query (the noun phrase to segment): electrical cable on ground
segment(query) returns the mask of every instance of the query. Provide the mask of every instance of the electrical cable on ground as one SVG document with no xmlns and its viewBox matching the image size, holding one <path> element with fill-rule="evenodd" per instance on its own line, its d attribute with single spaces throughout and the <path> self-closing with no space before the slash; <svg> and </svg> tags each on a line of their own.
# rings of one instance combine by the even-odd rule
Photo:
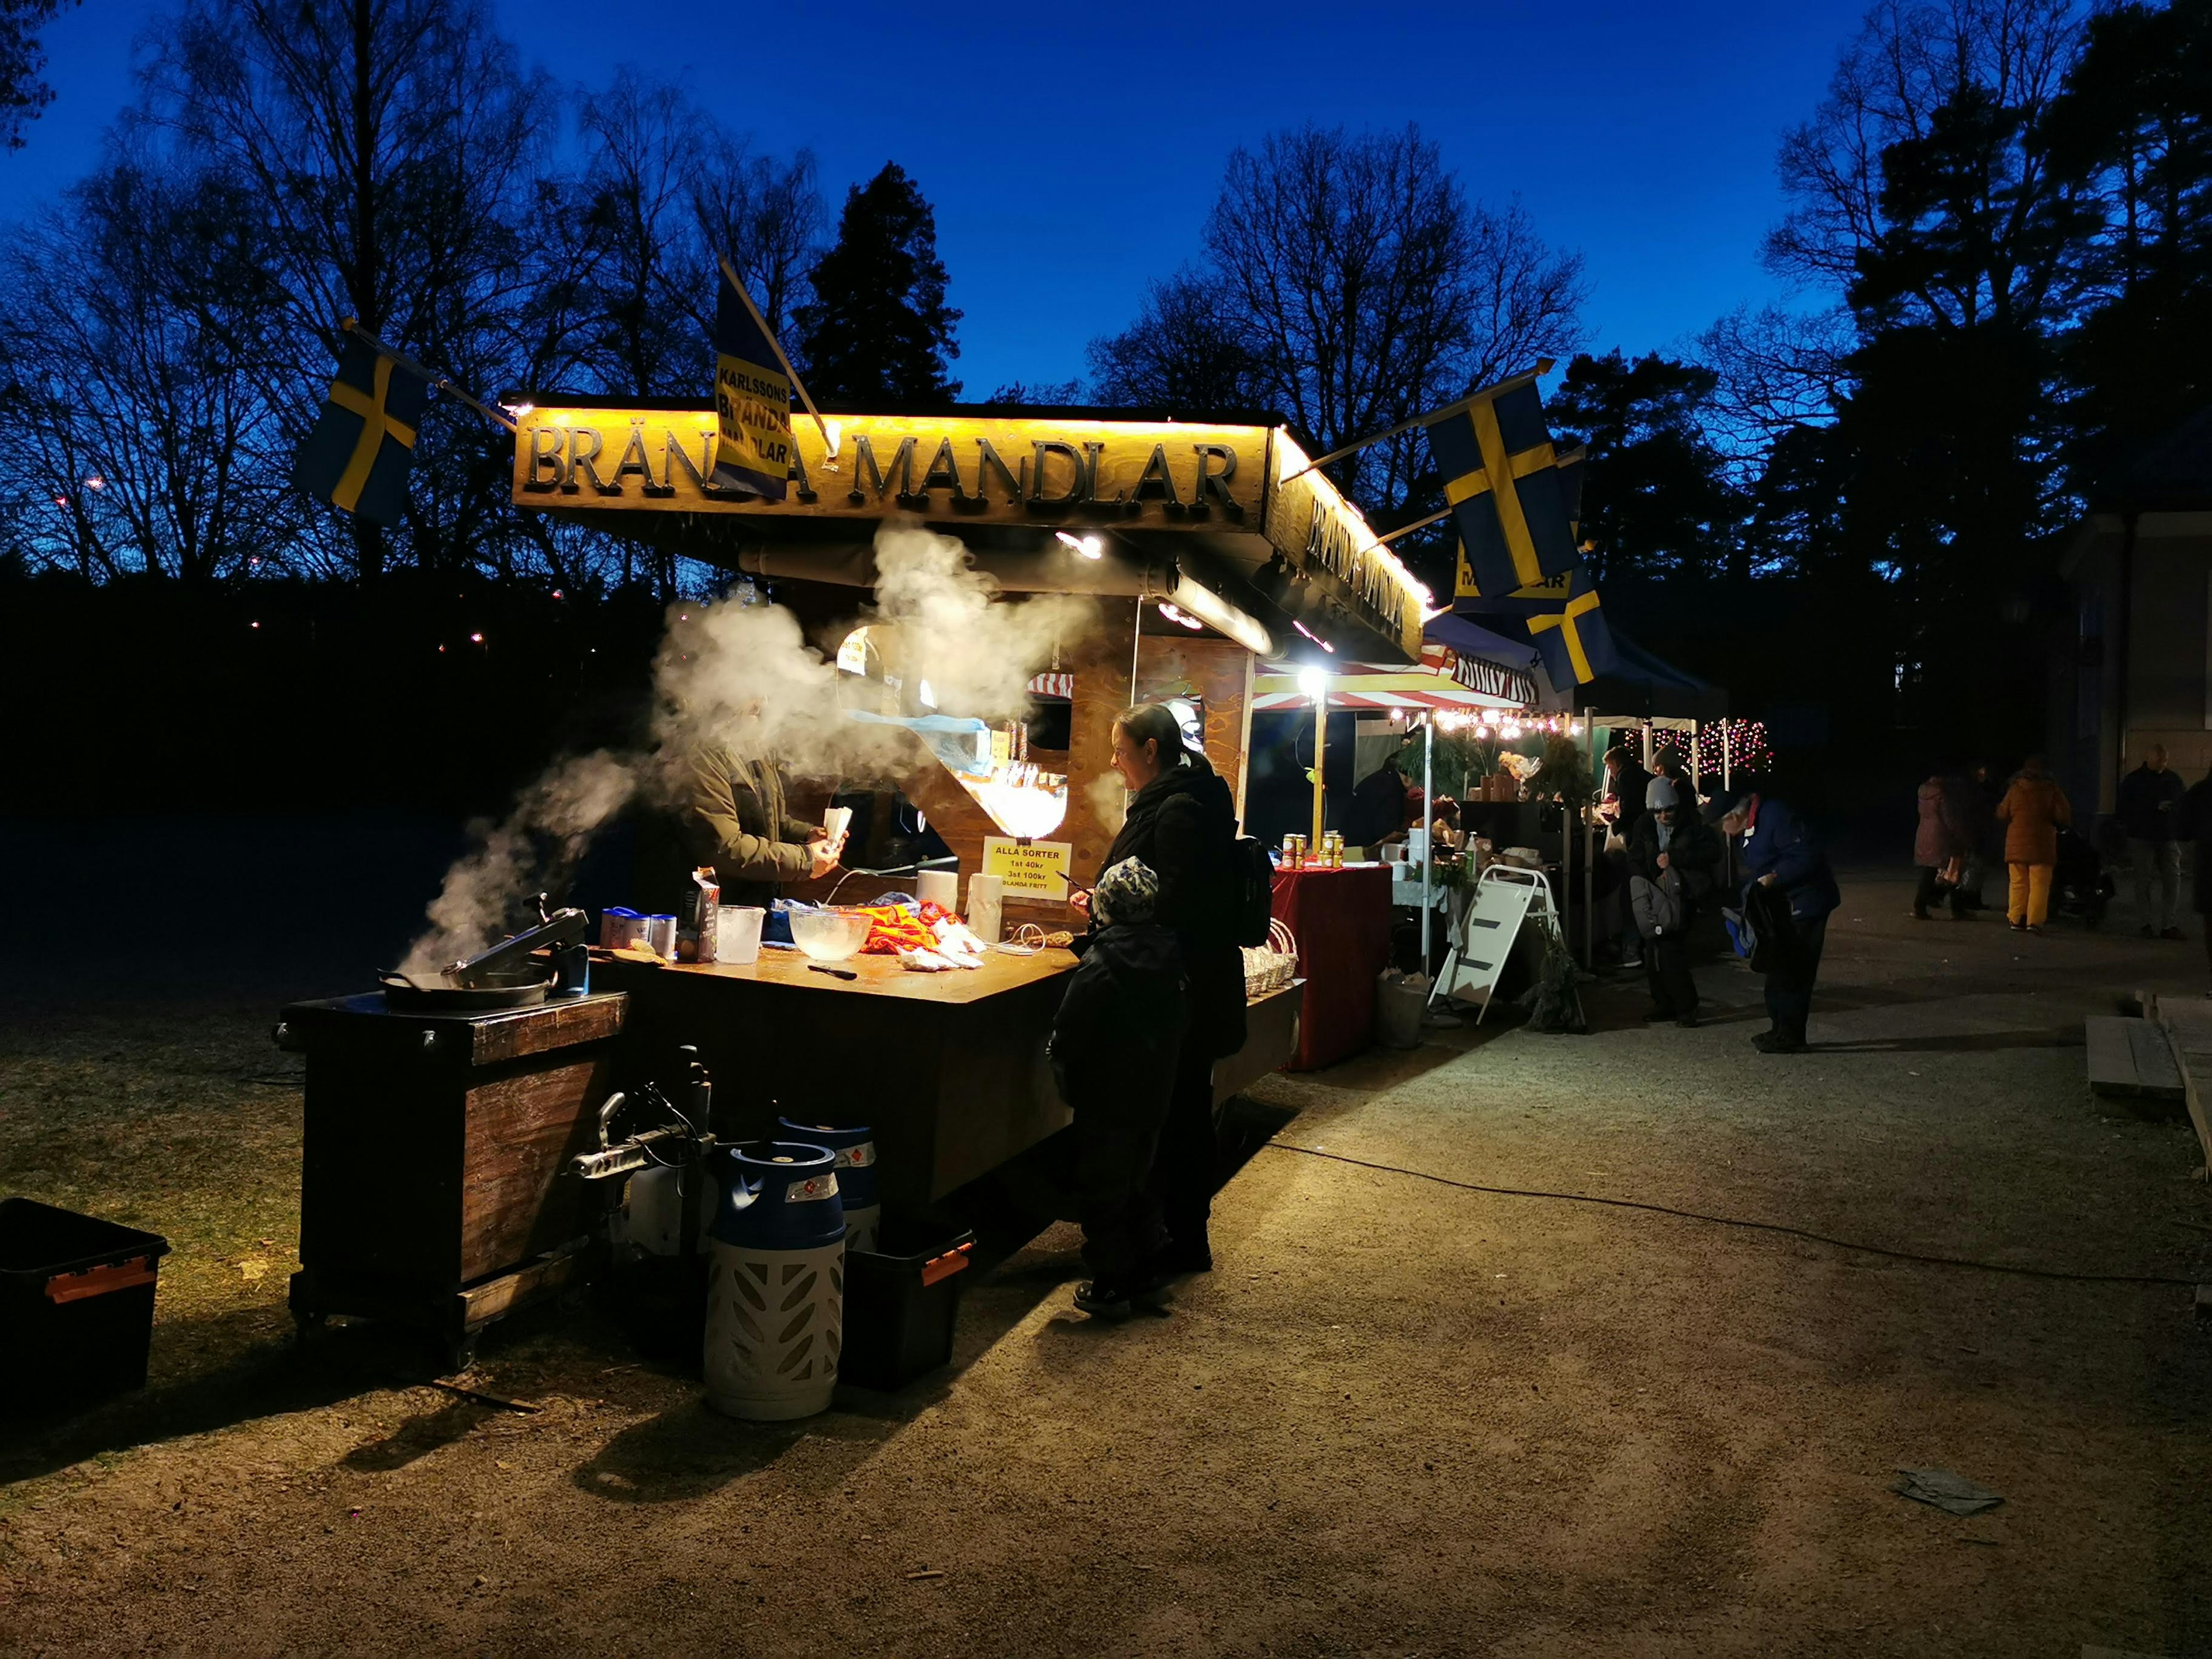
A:
<svg viewBox="0 0 2212 1659">
<path fill-rule="evenodd" d="M 1735 1228 L 1778 1233 L 1844 1250 L 1908 1261 L 2065 1282 L 2197 1288 L 2197 1280 L 2168 1276 L 2085 1273 L 1912 1252 L 1839 1239 L 1786 1224 L 1713 1215 L 1648 1202 L 1592 1195 L 1485 1185 L 1271 1139 L 1263 1146 L 1487 1194 L 1563 1201 L 1646 1212 Z"/>
</svg>

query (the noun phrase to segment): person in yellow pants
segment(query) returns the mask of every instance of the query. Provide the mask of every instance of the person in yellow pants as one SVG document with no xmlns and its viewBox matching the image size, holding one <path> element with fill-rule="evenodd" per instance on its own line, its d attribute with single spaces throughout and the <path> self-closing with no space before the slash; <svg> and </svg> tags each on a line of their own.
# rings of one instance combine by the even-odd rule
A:
<svg viewBox="0 0 2212 1659">
<path fill-rule="evenodd" d="M 2070 823 L 2070 803 L 2051 775 L 2043 756 L 2030 756 L 1996 808 L 1996 817 L 2007 826 L 2005 855 L 2010 874 L 2008 919 L 2014 930 L 2041 933 L 2048 916 L 2050 893 L 2057 860 L 2058 828 Z"/>
</svg>

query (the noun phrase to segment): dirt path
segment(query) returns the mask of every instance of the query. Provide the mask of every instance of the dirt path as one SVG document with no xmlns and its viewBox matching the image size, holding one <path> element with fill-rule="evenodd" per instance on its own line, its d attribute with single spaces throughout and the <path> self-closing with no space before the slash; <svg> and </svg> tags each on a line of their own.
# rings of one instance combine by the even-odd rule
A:
<svg viewBox="0 0 2212 1659">
<path fill-rule="evenodd" d="M 1713 1024 L 1645 1030 L 1633 990 L 1605 993 L 1591 1038 L 1499 1033 L 1262 1085 L 1258 1114 L 1279 1143 L 1255 1152 L 1218 1203 L 1216 1273 L 1181 1290 L 1168 1316 L 1102 1328 L 1070 1311 L 1073 1235 L 1056 1228 L 969 1288 L 957 1368 L 924 1390 L 773 1429 L 715 1419 L 683 1375 L 642 1364 L 587 1307 L 543 1316 L 487 1344 L 472 1386 L 543 1407 L 527 1416 L 383 1381 L 400 1363 L 374 1333 L 346 1334 L 304 1362 L 282 1347 L 292 1217 L 218 1152 L 232 1133 L 264 1165 L 296 1132 L 296 1096 L 228 1072 L 265 1066 L 265 1010 L 136 1036 L 128 1022 L 53 1015 L 0 1050 L 0 1183 L 162 1225 L 128 1177 L 150 1141 L 174 1149 L 162 1205 L 183 1205 L 150 1394 L 0 1447 L 0 1652 L 711 1651 L 755 1654 L 2079 1654 L 2083 1644 L 2171 1655 L 2212 1653 L 2212 1338 L 2179 1289 L 2087 1285 L 1925 1265 L 1650 1212 L 1481 1194 L 1287 1149 L 1290 1145 L 1481 1184 L 1626 1198 L 1934 1255 L 2106 1273 L 2212 1277 L 2212 1208 L 2186 1127 L 2099 1113 L 2082 1086 L 2080 1019 L 2133 983 L 2197 988 L 2199 947 L 1906 921 L 1901 884 L 1857 882 L 1834 929 L 1808 1056 L 1754 1054 L 1756 981 L 1724 965 L 1703 972 Z M 1897 1465 L 1949 1468 L 2004 1495 L 2001 1509 L 1962 1521 L 1891 1493 Z M 106 1128 L 93 1079 L 122 1073 L 129 1133 Z M 64 1147 L 34 1129 L 50 1111 L 75 1115 Z"/>
</svg>

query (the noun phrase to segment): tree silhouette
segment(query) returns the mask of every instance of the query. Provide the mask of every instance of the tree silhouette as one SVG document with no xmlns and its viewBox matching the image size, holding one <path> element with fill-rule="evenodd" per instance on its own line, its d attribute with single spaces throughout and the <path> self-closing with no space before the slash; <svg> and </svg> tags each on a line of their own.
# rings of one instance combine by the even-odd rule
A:
<svg viewBox="0 0 2212 1659">
<path fill-rule="evenodd" d="M 933 212 L 907 173 L 890 161 L 872 180 L 848 191 L 836 241 L 812 270 L 813 299 L 796 312 L 810 392 L 825 404 L 886 410 L 942 406 L 957 398 L 961 383 L 948 379 L 946 360 L 959 355 L 952 328 L 962 314 L 945 304 L 947 275 L 936 252 Z"/>
<path fill-rule="evenodd" d="M 77 0 L 0 0 L 0 138 L 9 149 L 21 149 L 26 143 L 25 129 L 53 99 L 54 94 L 41 76 L 47 60 L 35 31 Z"/>
</svg>

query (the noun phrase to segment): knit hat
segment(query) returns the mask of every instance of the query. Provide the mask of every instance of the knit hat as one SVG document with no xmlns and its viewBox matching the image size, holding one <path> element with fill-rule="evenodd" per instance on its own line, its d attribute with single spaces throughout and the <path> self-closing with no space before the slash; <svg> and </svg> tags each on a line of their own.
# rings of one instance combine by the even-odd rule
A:
<svg viewBox="0 0 2212 1659">
<path fill-rule="evenodd" d="M 1660 810 L 1674 808 L 1679 803 L 1677 790 L 1672 781 L 1663 776 L 1654 776 L 1647 787 L 1645 805 L 1648 810 Z"/>
<path fill-rule="evenodd" d="M 1092 913 L 1101 926 L 1145 924 L 1154 920 L 1160 892 L 1160 879 L 1152 869 L 1138 859 L 1129 857 L 1103 872 L 1092 893 Z"/>
</svg>

